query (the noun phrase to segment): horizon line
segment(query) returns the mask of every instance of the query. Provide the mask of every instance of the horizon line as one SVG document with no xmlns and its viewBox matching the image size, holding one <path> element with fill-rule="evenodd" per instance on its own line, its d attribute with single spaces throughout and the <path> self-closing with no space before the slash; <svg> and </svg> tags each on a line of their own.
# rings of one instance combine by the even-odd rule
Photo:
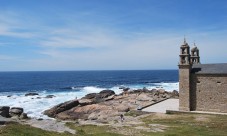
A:
<svg viewBox="0 0 227 136">
<path fill-rule="evenodd" d="M 15 71 L 14 70 L 10 71 L 0 71 L 1 73 L 4 72 L 76 72 L 79 71 L 77 72 L 82 71 L 80 72 L 85 71 L 154 71 L 163 70 L 161 71 L 168 70 L 179 70 L 177 69 L 132 69 L 126 70 L 128 69 L 124 69 L 120 70 L 122 69 L 118 70 L 117 69 L 115 70 L 23 70 L 19 71 L 15 70 Z"/>
</svg>

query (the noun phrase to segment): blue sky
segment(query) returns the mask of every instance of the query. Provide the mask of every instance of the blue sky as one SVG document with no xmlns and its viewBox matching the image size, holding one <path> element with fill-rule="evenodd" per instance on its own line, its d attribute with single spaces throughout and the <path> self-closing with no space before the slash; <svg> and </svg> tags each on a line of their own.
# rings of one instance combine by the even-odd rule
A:
<svg viewBox="0 0 227 136">
<path fill-rule="evenodd" d="M 59 70 L 116 70 L 163 69 L 177 69 L 179 57 L 179 48 L 183 40 L 185 34 L 187 41 L 192 47 L 194 40 L 200 50 L 201 60 L 202 63 L 226 63 L 227 53 L 227 1 L 225 0 L 0 0 L 0 71 L 28 71 Z"/>
</svg>

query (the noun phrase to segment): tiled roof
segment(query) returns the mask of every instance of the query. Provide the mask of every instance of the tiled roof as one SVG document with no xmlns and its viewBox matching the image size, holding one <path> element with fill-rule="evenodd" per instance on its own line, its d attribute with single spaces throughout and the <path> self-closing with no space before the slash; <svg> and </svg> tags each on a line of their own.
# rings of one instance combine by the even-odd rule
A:
<svg viewBox="0 0 227 136">
<path fill-rule="evenodd" d="M 221 63 L 219 64 L 193 64 L 191 72 L 193 73 L 200 74 L 227 74 L 227 63 Z"/>
</svg>

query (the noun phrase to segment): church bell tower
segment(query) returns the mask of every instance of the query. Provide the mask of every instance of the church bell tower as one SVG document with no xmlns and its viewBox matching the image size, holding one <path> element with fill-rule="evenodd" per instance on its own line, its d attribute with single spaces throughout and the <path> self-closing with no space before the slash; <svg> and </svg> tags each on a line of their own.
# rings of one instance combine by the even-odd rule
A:
<svg viewBox="0 0 227 136">
<path fill-rule="evenodd" d="M 184 41 L 183 45 L 181 45 L 180 49 L 180 53 L 179 58 L 180 56 L 180 61 L 178 67 L 179 65 L 179 110 L 182 111 L 190 111 L 190 79 L 191 63 L 190 48 L 184 37 Z"/>
</svg>

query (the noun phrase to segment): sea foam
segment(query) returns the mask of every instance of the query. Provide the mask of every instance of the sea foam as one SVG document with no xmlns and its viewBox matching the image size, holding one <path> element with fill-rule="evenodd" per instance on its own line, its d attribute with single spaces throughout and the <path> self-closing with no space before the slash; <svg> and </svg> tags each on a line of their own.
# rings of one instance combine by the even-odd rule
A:
<svg viewBox="0 0 227 136">
<path fill-rule="evenodd" d="M 120 94 L 123 90 L 118 88 L 123 86 L 128 87 L 132 89 L 143 89 L 141 88 L 145 87 L 148 89 L 164 89 L 167 91 L 178 90 L 178 86 L 179 84 L 178 82 L 176 83 L 152 83 L 133 85 L 117 85 L 110 88 L 105 88 L 94 86 L 92 86 L 82 87 L 79 91 L 72 88 L 72 90 L 58 91 L 53 91 L 49 92 L 44 90 L 45 91 L 35 91 L 40 94 L 39 95 L 33 96 L 25 96 L 25 92 L 15 93 L 9 92 L 0 94 L 0 106 L 20 107 L 24 108 L 24 112 L 28 114 L 29 117 L 36 118 L 41 118 L 45 119 L 50 118 L 45 115 L 42 113 L 46 110 L 60 103 L 71 100 L 76 99 L 78 99 L 89 93 L 97 93 L 103 90 L 108 89 L 115 91 L 116 94 Z M 53 95 L 56 97 L 50 98 L 44 98 L 48 95 Z M 11 95 L 10 98 L 6 96 Z"/>
</svg>

